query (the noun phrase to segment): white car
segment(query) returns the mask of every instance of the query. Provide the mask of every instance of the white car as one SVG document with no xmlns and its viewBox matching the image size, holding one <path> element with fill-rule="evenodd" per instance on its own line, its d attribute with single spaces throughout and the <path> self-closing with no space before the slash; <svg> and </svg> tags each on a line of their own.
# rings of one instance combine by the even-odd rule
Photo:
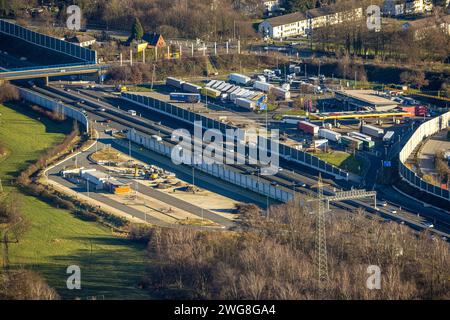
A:
<svg viewBox="0 0 450 320">
<path fill-rule="evenodd" d="M 430 223 L 426 223 L 425 226 L 428 228 L 434 228 L 434 225 Z"/>
<path fill-rule="evenodd" d="M 391 212 L 393 214 L 397 214 L 397 210 L 396 209 L 392 209 Z"/>
</svg>

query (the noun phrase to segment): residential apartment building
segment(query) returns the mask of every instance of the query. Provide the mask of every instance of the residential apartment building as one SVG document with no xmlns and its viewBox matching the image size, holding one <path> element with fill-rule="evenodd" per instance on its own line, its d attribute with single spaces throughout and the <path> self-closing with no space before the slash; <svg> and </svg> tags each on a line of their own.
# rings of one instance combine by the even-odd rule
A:
<svg viewBox="0 0 450 320">
<path fill-rule="evenodd" d="M 279 10 L 281 7 L 281 0 L 273 0 L 269 1 L 264 1 L 263 6 L 264 4 L 264 9 L 266 13 L 270 13 Z"/>
<path fill-rule="evenodd" d="M 391 16 L 400 16 L 405 14 L 405 1 L 403 0 L 385 0 L 382 8 L 382 12 L 384 15 Z"/>
<path fill-rule="evenodd" d="M 407 22 L 402 25 L 402 29 L 405 31 L 411 30 L 414 34 L 414 38 L 417 40 L 423 39 L 426 35 L 428 30 L 432 29 L 439 28 L 445 33 L 450 36 L 450 15 L 446 15 L 437 19 L 434 17 L 425 18 Z"/>
<path fill-rule="evenodd" d="M 308 35 L 311 30 L 318 28 L 341 23 L 355 19 L 361 19 L 363 16 L 363 8 L 357 8 L 341 11 L 337 11 L 335 7 L 331 6 L 325 7 L 309 10 L 305 13 L 297 12 L 268 19 L 267 19 L 259 25 L 259 31 L 261 35 L 274 39 L 290 37 L 303 36 Z"/>
<path fill-rule="evenodd" d="M 354 19 L 360 20 L 363 16 L 363 8 L 358 8 L 342 11 L 337 11 L 330 6 L 323 7 L 314 9 L 306 11 L 306 15 L 309 21 L 310 29 L 314 29 L 326 26 L 339 24 Z"/>
<path fill-rule="evenodd" d="M 422 14 L 429 13 L 433 10 L 433 5 L 432 0 L 409 0 L 411 1 L 406 1 L 405 6 L 405 13 L 408 14 Z"/>
<path fill-rule="evenodd" d="M 431 12 L 433 8 L 432 0 L 385 0 L 382 9 L 383 14 L 390 16 L 415 15 L 413 14 L 426 14 Z"/>
<path fill-rule="evenodd" d="M 288 14 L 268 19 L 267 19 L 259 25 L 259 32 L 263 37 L 267 37 L 275 39 L 305 35 L 307 29 L 309 25 L 308 20 L 305 14 L 300 12 L 296 12 L 294 13 Z"/>
</svg>

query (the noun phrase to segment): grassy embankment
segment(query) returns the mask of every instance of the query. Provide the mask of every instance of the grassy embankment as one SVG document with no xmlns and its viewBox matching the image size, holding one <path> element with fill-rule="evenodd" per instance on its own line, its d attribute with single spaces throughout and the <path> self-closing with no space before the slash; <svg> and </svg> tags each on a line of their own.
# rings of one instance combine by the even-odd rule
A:
<svg viewBox="0 0 450 320">
<path fill-rule="evenodd" d="M 363 168 L 363 164 L 357 158 L 350 154 L 345 152 L 339 151 L 332 151 L 330 152 L 318 152 L 314 154 L 314 155 L 323 160 L 335 166 L 349 171 L 356 174 L 360 174 Z"/>
<path fill-rule="evenodd" d="M 48 283 L 58 291 L 62 298 L 71 299 L 78 297 L 84 299 L 90 296 L 95 296 L 113 299 L 145 299 L 150 297 L 144 291 L 137 289 L 136 285 L 145 271 L 144 256 L 144 247 L 113 235 L 110 230 L 97 223 L 80 220 L 67 211 L 54 208 L 33 197 L 21 194 L 20 198 L 23 214 L 30 223 L 29 229 L 19 243 L 10 245 L 10 262 L 12 266 L 29 268 L 42 274 Z M 0 106 L 0 141 L 8 150 L 7 155 L 0 158 L 0 177 L 3 182 L 4 192 L 21 191 L 10 185 L 10 181 L 22 170 L 48 148 L 61 142 L 70 128 L 70 123 L 58 124 L 43 118 L 39 121 L 36 115 L 22 106 Z M 78 265 L 81 269 L 81 290 L 67 290 L 66 285 L 66 268 L 70 265 Z"/>
</svg>

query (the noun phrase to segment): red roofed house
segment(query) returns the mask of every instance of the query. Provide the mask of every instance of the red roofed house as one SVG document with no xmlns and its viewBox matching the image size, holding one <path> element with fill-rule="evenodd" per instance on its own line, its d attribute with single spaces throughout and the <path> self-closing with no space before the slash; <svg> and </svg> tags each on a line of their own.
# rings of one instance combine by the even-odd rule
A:
<svg viewBox="0 0 450 320">
<path fill-rule="evenodd" d="M 148 42 L 148 46 L 151 47 L 159 47 L 157 48 L 165 47 L 166 45 L 166 43 L 162 35 L 157 33 L 152 33 L 148 32 L 143 35 L 142 40 Z"/>
</svg>

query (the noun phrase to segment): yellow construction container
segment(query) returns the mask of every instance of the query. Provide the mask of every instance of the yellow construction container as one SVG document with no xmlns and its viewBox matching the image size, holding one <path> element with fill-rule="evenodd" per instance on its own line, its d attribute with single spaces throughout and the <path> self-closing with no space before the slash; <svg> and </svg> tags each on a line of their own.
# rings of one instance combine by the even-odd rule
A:
<svg viewBox="0 0 450 320">
<path fill-rule="evenodd" d="M 158 174 L 156 173 L 154 173 L 150 175 L 150 180 L 154 180 L 158 179 Z"/>
<path fill-rule="evenodd" d="M 121 186 L 115 187 L 113 189 L 113 193 L 117 195 L 123 194 L 127 194 L 131 192 L 131 189 L 129 185 L 125 185 Z"/>
</svg>

